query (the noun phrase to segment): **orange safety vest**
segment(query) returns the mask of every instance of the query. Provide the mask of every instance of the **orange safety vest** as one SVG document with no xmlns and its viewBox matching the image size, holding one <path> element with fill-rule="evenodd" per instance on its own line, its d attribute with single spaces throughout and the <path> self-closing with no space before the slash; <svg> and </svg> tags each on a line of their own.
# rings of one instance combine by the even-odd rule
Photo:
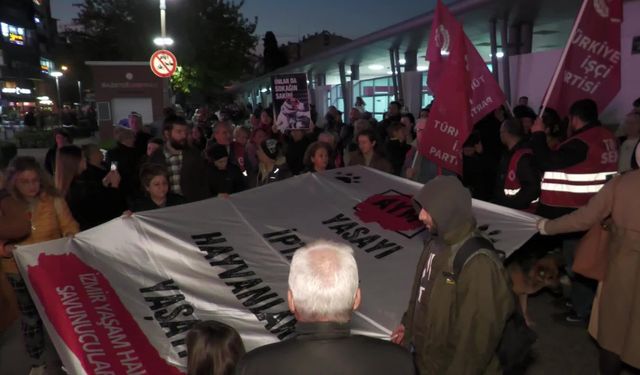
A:
<svg viewBox="0 0 640 375">
<path fill-rule="evenodd" d="M 617 173 L 618 151 L 617 140 L 612 132 L 601 126 L 596 126 L 575 135 L 561 144 L 559 148 L 568 142 L 578 138 L 588 146 L 587 158 L 582 162 L 564 169 L 544 172 L 541 187 L 541 203 L 548 206 L 576 208 L 586 205 L 590 199 L 603 187 L 608 178 Z"/>
</svg>

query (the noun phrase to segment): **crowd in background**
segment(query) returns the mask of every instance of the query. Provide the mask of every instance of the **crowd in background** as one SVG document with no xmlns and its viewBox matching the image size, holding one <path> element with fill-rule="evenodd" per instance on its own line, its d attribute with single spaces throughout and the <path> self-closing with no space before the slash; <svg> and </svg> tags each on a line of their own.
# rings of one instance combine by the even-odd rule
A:
<svg viewBox="0 0 640 375">
<path fill-rule="evenodd" d="M 418 152 L 420 133 L 429 116 L 430 106 L 423 108 L 417 117 L 404 110 L 401 102 L 391 102 L 382 121 L 377 121 L 359 98 L 346 117 L 335 107 L 330 107 L 321 121 L 313 110 L 310 129 L 293 129 L 282 133 L 275 126 L 271 107 L 252 109 L 248 124 L 235 124 L 224 110 L 214 114 L 203 106 L 189 120 L 167 107 L 163 122 L 153 127 L 145 126 L 141 115 L 135 112 L 118 123 L 113 132 L 115 145 L 106 151 L 95 144 L 75 145 L 70 135 L 63 129 L 55 130 L 53 144 L 42 167 L 34 158 L 17 157 L 4 176 L 1 219 L 11 215 L 28 215 L 31 227 L 20 228 L 15 220 L 0 227 L 2 238 L 3 269 L 16 293 L 23 320 L 22 326 L 29 354 L 37 362 L 44 351 L 42 324 L 10 254 L 16 245 L 36 243 L 69 235 L 97 226 L 118 216 L 215 197 L 222 197 L 282 180 L 298 174 L 320 172 L 346 166 L 361 165 L 425 183 L 440 175 L 454 174 L 440 168 Z M 548 219 L 556 219 L 586 204 L 588 200 L 575 204 L 546 204 L 544 197 L 558 192 L 545 191 L 546 172 L 568 170 L 590 158 L 590 143 L 586 135 L 590 129 L 601 128 L 595 103 L 587 100 L 572 105 L 570 120 L 563 119 L 551 108 L 539 114 L 528 106 L 526 96 L 511 110 L 501 107 L 475 125 L 463 148 L 463 173 L 460 180 L 475 198 L 526 211 L 535 212 Z M 624 172 L 637 168 L 638 143 L 640 139 L 640 98 L 624 120 L 618 138 L 613 138 L 616 156 L 601 173 Z M 591 307 L 593 294 L 571 299 L 573 309 L 567 317 L 568 321 L 585 322 Z M 201 335 L 227 328 L 210 324 L 198 327 Z M 232 346 L 236 357 L 244 352 L 241 342 Z M 582 285 L 583 280 L 570 273 L 575 285 Z M 608 131 L 598 129 L 601 139 L 608 139 Z M 520 300 L 526 318 L 526 293 L 522 293 L 525 298 Z M 549 248 L 566 246 L 566 237 L 561 245 L 551 244 Z M 5 197 L 14 197 L 18 203 L 12 203 Z M 586 280 L 587 289 L 596 289 Z"/>
</svg>

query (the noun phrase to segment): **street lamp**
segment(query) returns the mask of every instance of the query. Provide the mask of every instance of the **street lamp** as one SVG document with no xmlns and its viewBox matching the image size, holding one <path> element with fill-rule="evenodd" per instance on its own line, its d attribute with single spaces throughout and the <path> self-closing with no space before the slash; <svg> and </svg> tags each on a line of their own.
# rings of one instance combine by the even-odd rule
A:
<svg viewBox="0 0 640 375">
<path fill-rule="evenodd" d="M 155 45 L 159 46 L 160 47 L 164 47 L 173 45 L 174 42 L 172 38 L 168 37 L 155 37 L 153 41 Z"/>
<path fill-rule="evenodd" d="M 62 65 L 61 68 L 62 71 L 67 71 L 68 69 L 69 68 L 65 65 Z"/>
<path fill-rule="evenodd" d="M 61 108 L 61 99 L 59 83 L 59 78 L 63 76 L 63 73 L 59 71 L 54 71 L 50 73 L 50 77 L 51 76 L 55 78 L 57 95 L 57 100 L 58 108 Z"/>
</svg>

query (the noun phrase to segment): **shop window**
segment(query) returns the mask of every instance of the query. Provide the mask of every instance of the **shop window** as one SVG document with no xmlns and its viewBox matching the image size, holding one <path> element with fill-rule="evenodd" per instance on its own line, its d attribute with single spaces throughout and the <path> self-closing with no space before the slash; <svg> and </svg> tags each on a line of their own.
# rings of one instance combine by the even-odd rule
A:
<svg viewBox="0 0 640 375">
<path fill-rule="evenodd" d="M 53 62 L 50 60 L 45 58 L 41 58 L 40 61 L 41 72 L 47 74 L 48 74 L 54 70 L 53 67 Z"/>
<path fill-rule="evenodd" d="M 2 34 L 3 39 L 4 39 L 11 44 L 23 46 L 25 43 L 26 37 L 25 28 L 18 27 L 5 23 L 0 23 L 0 31 Z"/>
<path fill-rule="evenodd" d="M 423 72 L 422 75 L 421 96 L 422 100 L 421 101 L 421 108 L 423 108 L 430 104 L 433 100 L 434 98 L 431 94 L 431 92 L 428 87 L 427 84 L 427 72 Z"/>
<path fill-rule="evenodd" d="M 371 113 L 379 122 L 383 119 L 385 111 L 387 112 L 389 102 L 395 100 L 394 89 L 391 77 L 383 77 L 374 79 L 363 80 L 354 85 L 354 96 L 361 96 L 365 104 L 365 110 Z"/>
</svg>

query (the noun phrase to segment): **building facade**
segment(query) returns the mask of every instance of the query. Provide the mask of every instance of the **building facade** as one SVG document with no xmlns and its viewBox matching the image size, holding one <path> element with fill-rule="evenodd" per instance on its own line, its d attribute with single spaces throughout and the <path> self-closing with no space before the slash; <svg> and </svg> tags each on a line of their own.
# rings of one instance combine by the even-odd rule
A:
<svg viewBox="0 0 640 375">
<path fill-rule="evenodd" d="M 52 58 L 56 35 L 56 22 L 51 16 L 49 0 L 0 0 L 0 107 L 4 113 L 4 120 L 9 109 L 22 111 L 26 108 L 33 107 L 37 104 L 37 98 L 47 93 L 52 83 L 49 73 L 55 68 Z"/>
<path fill-rule="evenodd" d="M 364 100 L 366 110 L 381 121 L 390 101 L 399 100 L 404 104 L 405 109 L 417 115 L 421 109 L 433 100 L 427 85 L 428 63 L 425 58 L 430 29 L 434 14 L 433 8 L 420 15 L 308 57 L 303 56 L 298 60 L 269 74 L 235 85 L 232 89 L 249 104 L 268 106 L 271 100 L 270 74 L 306 73 L 310 89 L 310 96 L 319 114 L 324 114 L 329 106 L 336 106 L 346 116 L 358 96 Z M 582 0 L 458 0 L 445 1 L 457 18 L 463 23 L 466 33 L 485 61 L 512 104 L 520 96 L 528 96 L 530 106 L 538 108 L 567 40 Z M 616 99 L 603 111 L 604 121 L 617 124 L 629 109 L 631 102 L 639 96 L 640 76 L 635 69 L 640 63 L 640 54 L 633 52 L 633 39 L 640 36 L 640 23 L 636 22 L 640 12 L 640 0 L 625 0 L 622 28 L 622 89 Z"/>
</svg>

